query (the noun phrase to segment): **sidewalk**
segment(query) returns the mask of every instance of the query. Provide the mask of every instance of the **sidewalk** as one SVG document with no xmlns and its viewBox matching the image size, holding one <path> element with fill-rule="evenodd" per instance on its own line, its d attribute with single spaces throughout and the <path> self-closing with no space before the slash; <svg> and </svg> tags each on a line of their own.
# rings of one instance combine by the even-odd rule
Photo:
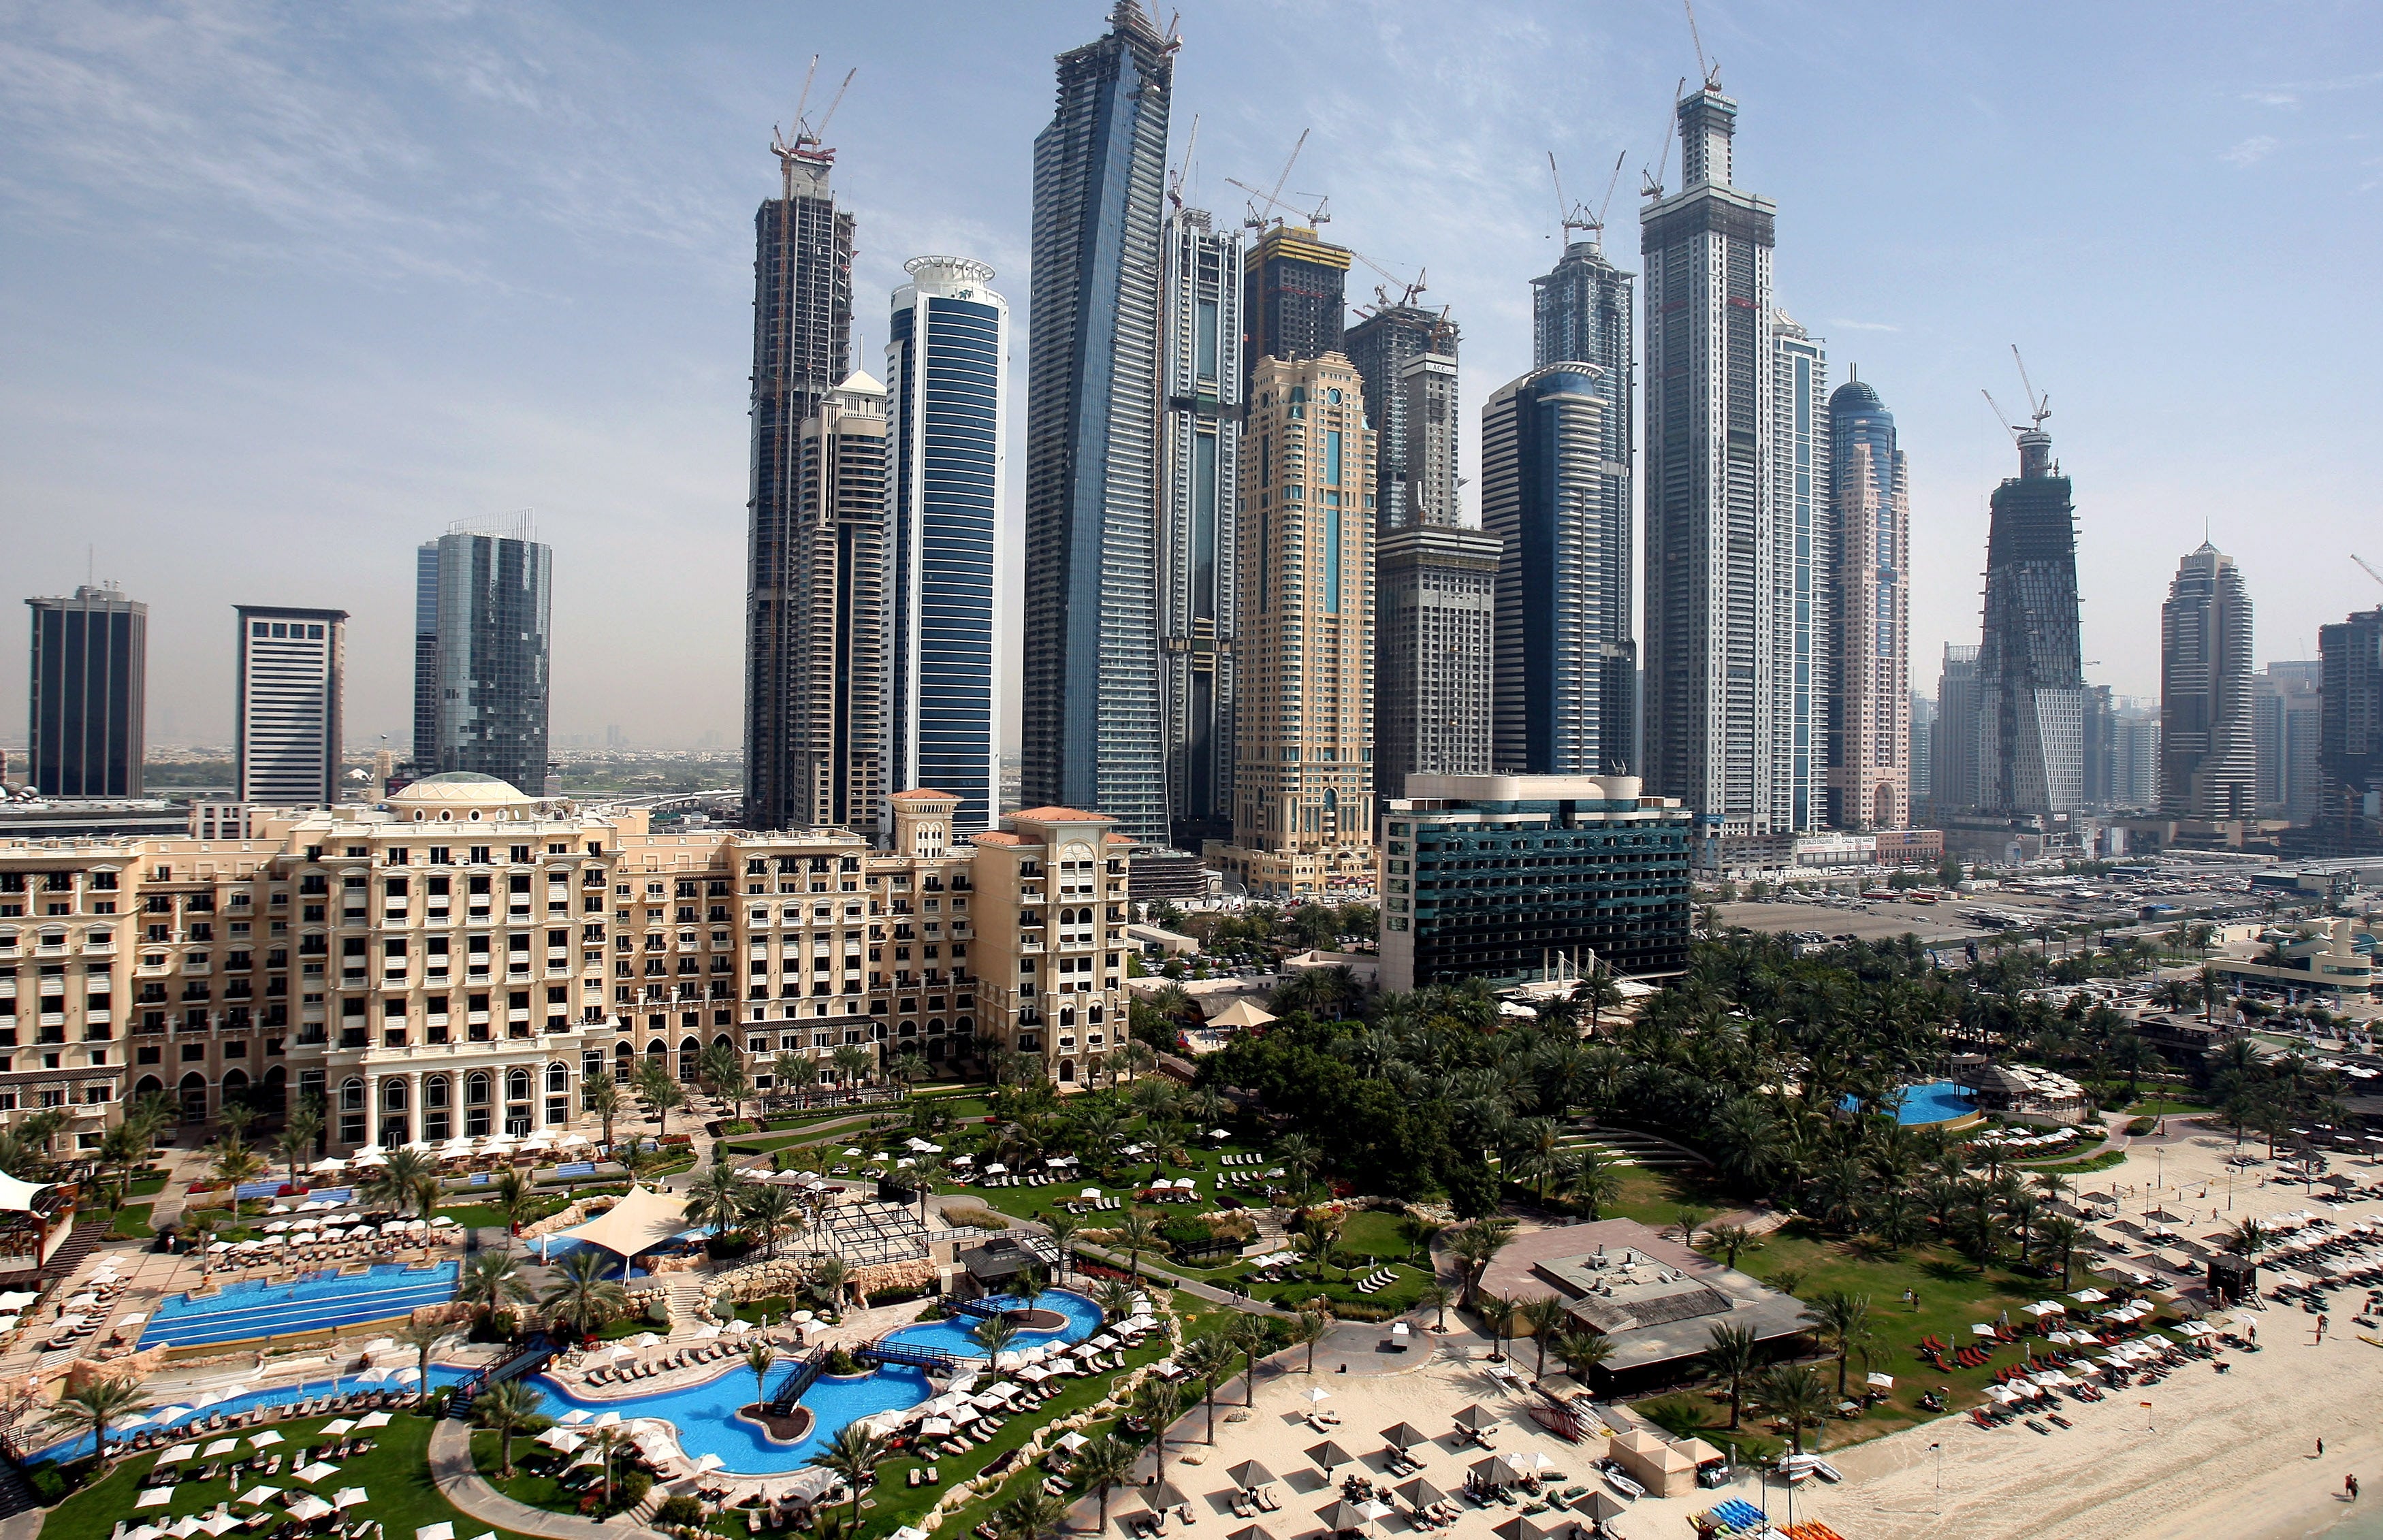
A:
<svg viewBox="0 0 2383 1540">
<path fill-rule="evenodd" d="M 432 1431 L 427 1451 L 428 1468 L 440 1493 L 467 1517 L 510 1533 L 552 1540 L 666 1540 L 661 1535 L 624 1516 L 619 1523 L 587 1520 L 529 1507 L 502 1495 L 476 1473 L 471 1454 L 469 1426 L 452 1418 L 440 1418 Z"/>
</svg>

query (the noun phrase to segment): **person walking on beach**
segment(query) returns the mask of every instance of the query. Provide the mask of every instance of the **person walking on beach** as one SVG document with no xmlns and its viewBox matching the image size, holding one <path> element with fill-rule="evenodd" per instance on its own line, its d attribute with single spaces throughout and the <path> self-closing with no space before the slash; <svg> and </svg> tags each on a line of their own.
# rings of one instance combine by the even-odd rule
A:
<svg viewBox="0 0 2383 1540">
<path fill-rule="evenodd" d="M 2354 1473 L 2346 1473 L 2344 1480 L 2345 1497 L 2350 1500 L 2355 1501 L 2359 1494 L 2358 1481 Z"/>
</svg>

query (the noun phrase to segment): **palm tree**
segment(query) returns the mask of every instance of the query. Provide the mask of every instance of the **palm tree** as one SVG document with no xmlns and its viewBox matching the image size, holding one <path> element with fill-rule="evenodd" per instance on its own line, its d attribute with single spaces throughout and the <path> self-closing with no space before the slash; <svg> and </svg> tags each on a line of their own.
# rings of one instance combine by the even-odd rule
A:
<svg viewBox="0 0 2383 1540">
<path fill-rule="evenodd" d="M 2075 1248 L 2085 1233 L 2083 1226 L 2067 1216 L 2056 1216 L 2041 1222 L 2036 1227 L 2035 1241 L 2041 1252 L 2058 1257 L 2062 1291 L 2068 1287 Z"/>
<path fill-rule="evenodd" d="M 1673 1222 L 1679 1235 L 1680 1244 L 1693 1250 L 1696 1237 L 1708 1214 L 1707 1211 L 1693 1205 L 1682 1205 L 1676 1209 Z"/>
<path fill-rule="evenodd" d="M 1184 1410 L 1185 1392 L 1181 1387 L 1157 1379 L 1143 1381 L 1137 1394 L 1141 1413 L 1149 1423 L 1153 1431 L 1152 1450 L 1155 1458 L 1154 1484 L 1164 1484 L 1167 1431 Z"/>
<path fill-rule="evenodd" d="M 431 1360 L 437 1344 L 448 1335 L 451 1328 L 447 1323 L 410 1319 L 394 1333 L 399 1341 L 416 1349 L 419 1393 L 426 1398 L 429 1394 Z"/>
<path fill-rule="evenodd" d="M 2267 1245 L 2271 1238 L 2270 1233 L 2263 1222 L 2255 1218 L 2247 1218 L 2232 1225 L 2223 1242 L 2227 1250 L 2248 1258 L 2255 1258 Z"/>
<path fill-rule="evenodd" d="M 1253 1408 L 1256 1358 L 1273 1349 L 1273 1335 L 1266 1322 L 1256 1315 L 1236 1313 L 1222 1333 L 1233 1348 L 1243 1356 L 1245 1370 L 1245 1408 Z"/>
<path fill-rule="evenodd" d="M 1559 1336 L 1554 1345 L 1570 1375 L 1586 1386 L 1590 1373 L 1611 1359 L 1615 1349 L 1611 1340 L 1601 1334 L 1587 1332 L 1568 1332 Z"/>
<path fill-rule="evenodd" d="M 997 1540 L 1049 1540 L 1062 1532 L 1069 1503 L 1036 1486 L 1030 1488 L 994 1510 L 991 1520 Z"/>
<path fill-rule="evenodd" d="M 500 1174 L 493 1189 L 496 1205 L 505 1216 L 510 1235 L 518 1236 L 523 1224 L 537 1201 L 534 1185 L 527 1174 L 514 1169 L 509 1169 Z"/>
<path fill-rule="evenodd" d="M 999 1357 L 1018 1337 L 1019 1328 L 1006 1314 L 998 1314 L 982 1319 L 973 1329 L 973 1336 L 984 1346 L 989 1362 L 997 1366 Z"/>
<path fill-rule="evenodd" d="M 613 1130 L 615 1120 L 623 1109 L 624 1101 L 618 1085 L 610 1070 L 600 1070 L 596 1075 L 584 1078 L 582 1090 L 583 1110 L 598 1116 L 600 1122 L 603 1147 L 608 1154 L 613 1142 Z"/>
<path fill-rule="evenodd" d="M 1537 1354 L 1536 1377 L 1544 1379 L 1547 1355 L 1551 1337 L 1569 1321 L 1569 1314 L 1563 1303 L 1554 1296 L 1550 1295 L 1528 1300 L 1520 1309 L 1520 1316 L 1532 1327 Z"/>
<path fill-rule="evenodd" d="M 520 1304 L 529 1299 L 529 1287 L 522 1278 L 522 1263 L 509 1251 L 482 1251 L 464 1260 L 462 1277 L 455 1281 L 455 1295 L 484 1321 L 510 1304 Z"/>
<path fill-rule="evenodd" d="M 813 1264 L 806 1287 L 812 1296 L 829 1311 L 840 1314 L 846 1304 L 850 1280 L 849 1269 L 840 1256 L 831 1254 L 822 1257 Z"/>
<path fill-rule="evenodd" d="M 1458 1228 L 1447 1250 L 1462 1264 L 1460 1305 L 1469 1303 L 1476 1297 L 1479 1281 L 1492 1259 L 1512 1238 L 1512 1227 L 1500 1221 L 1479 1220 Z"/>
<path fill-rule="evenodd" d="M 1105 1280 L 1093 1290 L 1093 1297 L 1103 1312 L 1105 1323 L 1111 1324 L 1130 1318 L 1135 1312 L 1134 1302 L 1138 1296 L 1136 1288 L 1125 1280 Z"/>
<path fill-rule="evenodd" d="M 1504 1341 L 1520 1311 L 1519 1303 L 1513 1300 L 1484 1291 L 1475 1296 L 1475 1309 L 1492 1337 L 1493 1357 L 1502 1357 Z"/>
<path fill-rule="evenodd" d="M 639 1097 L 652 1108 L 658 1123 L 658 1137 L 667 1135 L 667 1121 L 670 1112 L 685 1104 L 685 1090 L 671 1074 L 662 1059 L 649 1056 L 640 1067 L 636 1078 L 635 1088 Z"/>
<path fill-rule="evenodd" d="M 540 1302 L 549 1318 L 584 1337 L 591 1335 L 611 1321 L 627 1312 L 630 1304 L 624 1285 L 605 1276 L 606 1262 L 602 1253 L 590 1250 L 572 1252 L 555 1268 L 556 1279 L 540 1297 Z"/>
<path fill-rule="evenodd" d="M 143 1398 L 143 1387 L 138 1380 L 118 1378 L 96 1378 L 63 1394 L 46 1414 L 45 1421 L 77 1435 L 88 1433 L 93 1437 L 95 1456 L 104 1462 L 106 1454 L 105 1440 L 108 1429 L 117 1422 L 148 1409 L 150 1403 Z"/>
<path fill-rule="evenodd" d="M 234 1194 L 233 1212 L 236 1216 L 244 1213 L 243 1201 L 237 1196 L 239 1185 L 255 1180 L 268 1167 L 261 1158 L 228 1134 L 216 1144 L 212 1160 L 213 1175 L 230 1187 Z"/>
<path fill-rule="evenodd" d="M 1436 1275 L 1419 1293 L 1416 1302 L 1420 1308 L 1433 1308 L 1436 1312 L 1435 1331 L 1445 1331 L 1445 1312 L 1457 1296 Z"/>
<path fill-rule="evenodd" d="M 875 1470 L 886 1452 L 884 1442 L 859 1422 L 847 1424 L 836 1433 L 827 1446 L 807 1460 L 807 1465 L 822 1469 L 840 1478 L 848 1489 L 852 1501 L 851 1522 L 858 1526 L 862 1490 L 873 1480 Z"/>
<path fill-rule="evenodd" d="M 1706 1228 L 1703 1237 L 1710 1247 L 1723 1253 L 1726 1266 L 1735 1267 L 1740 1251 L 1755 1244 L 1754 1234 L 1743 1225 L 1724 1224 Z"/>
<path fill-rule="evenodd" d="M 1417 1252 L 1426 1248 L 1439 1230 L 1439 1226 L 1411 1214 L 1398 1222 L 1398 1233 L 1406 1245 L 1405 1260 L 1412 1264 Z"/>
<path fill-rule="evenodd" d="M 1096 1497 L 1099 1505 L 1100 1533 L 1105 1534 L 1109 1497 L 1113 1489 L 1129 1482 L 1138 1460 L 1138 1449 L 1108 1433 L 1091 1442 L 1077 1453 L 1074 1473 Z"/>
<path fill-rule="evenodd" d="M 819 1079 L 818 1064 L 805 1053 L 781 1053 L 772 1059 L 773 1090 L 784 1095 L 806 1099 Z"/>
<path fill-rule="evenodd" d="M 511 1438 L 518 1432 L 537 1432 L 537 1425 L 548 1421 L 538 1411 L 539 1394 L 517 1378 L 490 1383 L 475 1398 L 471 1409 L 474 1421 L 486 1429 L 495 1432 L 500 1439 L 500 1479 L 511 1480 L 515 1473 L 510 1459 Z"/>
<path fill-rule="evenodd" d="M 1807 1427 L 1820 1425 L 1834 1402 L 1822 1379 L 1809 1368 L 1799 1365 L 1778 1365 L 1763 1372 L 1754 1383 L 1754 1400 L 1759 1405 L 1789 1423 L 1794 1452 L 1802 1454 L 1802 1434 Z"/>
<path fill-rule="evenodd" d="M 277 1141 L 277 1149 L 287 1164 L 293 1187 L 297 1185 L 301 1165 L 311 1159 L 315 1141 L 325 1126 L 319 1099 L 310 1096 L 299 1099 L 287 1115 L 283 1130 Z"/>
<path fill-rule="evenodd" d="M 1321 1162 L 1322 1152 L 1312 1141 L 1300 1135 L 1294 1134 L 1286 1137 L 1278 1146 L 1278 1161 L 1299 1183 L 1299 1196 L 1303 1201 L 1312 1185 L 1313 1173 Z"/>
<path fill-rule="evenodd" d="M 1112 1244 L 1126 1251 L 1129 1256 L 1132 1276 L 1139 1282 L 1141 1259 L 1147 1252 L 1164 1253 L 1168 1248 L 1160 1234 L 1156 1217 L 1149 1211 L 1134 1207 L 1124 1214 L 1112 1233 Z"/>
<path fill-rule="evenodd" d="M 1207 1413 L 1207 1443 L 1215 1444 L 1216 1393 L 1221 1384 L 1230 1376 L 1236 1354 L 1230 1344 L 1217 1334 L 1194 1337 L 1177 1357 L 1178 1366 L 1187 1371 L 1200 1386 Z"/>
<path fill-rule="evenodd" d="M 738 1224 L 752 1189 L 736 1168 L 716 1154 L 713 1162 L 698 1177 L 685 1200 L 685 1216 L 694 1225 L 710 1226 L 722 1235 Z"/>
<path fill-rule="evenodd" d="M 1731 1412 L 1729 1430 L 1737 1431 L 1740 1425 L 1745 1380 L 1757 1370 L 1760 1359 L 1753 1328 L 1720 1322 L 1709 1327 L 1709 1343 L 1698 1360 L 1704 1373 L 1728 1383 Z"/>
<path fill-rule="evenodd" d="M 416 1207 L 426 1220 L 440 1190 L 436 1166 L 428 1157 L 417 1152 L 401 1147 L 389 1152 L 385 1161 L 369 1169 L 360 1184 L 364 1197 L 369 1202 L 389 1204 L 401 1210 Z"/>
<path fill-rule="evenodd" d="M 875 1055 L 867 1048 L 853 1043 L 837 1047 L 831 1055 L 831 1061 L 848 1089 L 858 1089 L 876 1064 Z"/>
<path fill-rule="evenodd" d="M 1082 1227 L 1080 1220 L 1063 1212 L 1056 1212 L 1044 1222 L 1057 1250 L 1060 1275 L 1064 1278 L 1068 1272 L 1072 1240 Z"/>
<path fill-rule="evenodd" d="M 757 1405 L 766 1401 L 768 1389 L 768 1375 L 776 1360 L 777 1355 L 772 1346 L 767 1340 L 754 1340 L 747 1344 L 745 1358 L 745 1363 L 755 1378 Z"/>
<path fill-rule="evenodd" d="M 1570 1153 L 1557 1169 L 1551 1185 L 1558 1195 L 1574 1198 L 1586 1205 L 1588 1219 L 1594 1223 L 1601 1217 L 1602 1207 L 1619 1196 L 1623 1183 L 1620 1173 L 1590 1149 Z"/>
<path fill-rule="evenodd" d="M 1303 1346 L 1306 1349 L 1305 1372 L 1312 1375 L 1314 1372 L 1314 1353 L 1315 1344 L 1330 1332 L 1336 1322 L 1327 1312 L 1314 1309 L 1303 1309 L 1292 1318 L 1290 1334 L 1292 1346 Z"/>
<path fill-rule="evenodd" d="M 1838 1360 L 1837 1399 L 1844 1400 L 1850 1353 L 1856 1344 L 1871 1336 L 1869 1296 L 1833 1289 L 1819 1296 L 1806 1311 L 1802 1319 L 1813 1325 Z"/>
<path fill-rule="evenodd" d="M 776 1240 L 791 1227 L 798 1232 L 804 1226 L 801 1205 L 793 1194 L 785 1189 L 763 1184 L 747 1184 L 751 1189 L 742 1202 L 741 1216 L 750 1227 L 759 1232 L 769 1257 L 774 1258 Z"/>
</svg>

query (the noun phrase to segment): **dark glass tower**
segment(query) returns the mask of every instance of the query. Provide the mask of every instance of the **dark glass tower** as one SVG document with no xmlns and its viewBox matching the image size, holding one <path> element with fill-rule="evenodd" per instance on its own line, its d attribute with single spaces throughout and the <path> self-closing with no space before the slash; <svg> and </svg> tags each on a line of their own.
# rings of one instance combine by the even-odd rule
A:
<svg viewBox="0 0 2383 1540">
<path fill-rule="evenodd" d="M 2319 628 L 2320 671 L 2319 794 L 2315 826 L 2327 847 L 2342 854 L 2383 852 L 2383 607 Z"/>
<path fill-rule="evenodd" d="M 145 739 L 145 604 L 129 599 L 110 586 L 80 585 L 71 597 L 29 598 L 31 614 L 28 782 L 45 796 L 68 798 L 129 798 L 142 795 Z"/>
<path fill-rule="evenodd" d="M 759 829 L 799 827 L 809 822 L 810 775 L 796 755 L 798 671 L 807 653 L 808 604 L 788 587 L 796 566 L 793 548 L 802 500 L 800 467 L 803 427 L 816 416 L 825 395 L 850 374 L 849 344 L 854 221 L 836 207 L 830 179 L 834 152 L 802 133 L 792 142 L 772 146 L 782 165 L 781 197 L 761 203 L 756 215 L 755 304 L 749 415 L 748 588 L 746 684 L 747 824 Z"/>
<path fill-rule="evenodd" d="M 1352 260 L 1347 249 L 1321 240 L 1313 228 L 1276 225 L 1262 235 L 1245 257 L 1243 311 L 1248 340 L 1244 352 L 1245 381 L 1260 358 L 1309 359 L 1344 351 L 1345 279 Z"/>
<path fill-rule="evenodd" d="M 427 649 L 416 645 L 417 668 L 428 662 L 432 683 L 416 682 L 417 702 L 427 695 L 431 707 L 426 743 L 418 719 L 415 763 L 419 774 L 467 771 L 491 775 L 535 797 L 544 795 L 549 756 L 549 719 L 551 548 L 536 541 L 526 517 L 493 532 L 458 526 L 421 548 L 420 561 L 436 565 L 430 612 L 417 618 L 417 637 L 426 627 L 434 641 Z"/>
<path fill-rule="evenodd" d="M 1023 631 L 1021 794 L 1028 807 L 1065 806 L 1116 817 L 1118 832 L 1141 843 L 1164 844 L 1168 828 L 1155 626 L 1162 206 L 1173 52 L 1135 0 L 1117 0 L 1107 34 L 1058 58 L 1056 116 L 1035 141 Z"/>
<path fill-rule="evenodd" d="M 2003 481 L 1992 495 L 1983 627 L 1980 652 L 1979 805 L 1986 812 L 2023 817 L 2071 812 L 2083 805 L 2083 725 L 2084 703 L 2071 484 L 2053 462 L 2051 438 L 2038 426 L 2019 434 L 2020 475 Z"/>
<path fill-rule="evenodd" d="M 1383 303 L 1345 332 L 1345 351 L 1361 374 L 1377 431 L 1379 526 L 1385 533 L 1415 525 L 1454 526 L 1458 522 L 1456 466 L 1458 436 L 1456 390 L 1459 331 L 1441 313 L 1413 305 Z"/>
</svg>

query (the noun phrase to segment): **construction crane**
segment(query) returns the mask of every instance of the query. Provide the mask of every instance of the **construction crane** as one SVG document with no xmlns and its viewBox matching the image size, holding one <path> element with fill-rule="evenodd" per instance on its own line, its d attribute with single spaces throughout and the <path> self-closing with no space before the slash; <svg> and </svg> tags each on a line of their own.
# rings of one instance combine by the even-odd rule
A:
<svg viewBox="0 0 2383 1540">
<path fill-rule="evenodd" d="M 2379 585 L 2383 585 L 2383 573 L 2378 573 L 2375 567 L 2352 552 L 2352 558 L 2370 578 L 2376 580 Z"/>
<path fill-rule="evenodd" d="M 2018 425 L 2010 422 L 2009 415 L 2001 409 L 1989 391 L 1982 388 L 1981 393 L 1994 414 L 1998 425 L 2013 436 L 2014 443 L 2024 430 Z"/>
<path fill-rule="evenodd" d="M 1601 222 L 1598 216 L 1591 214 L 1586 205 L 1574 203 L 1564 194 L 1555 155 L 1550 151 L 1548 157 L 1558 206 L 1560 229 L 1564 241 L 1568 246 L 1573 230 L 1589 231 L 1593 240 L 1601 230 Z"/>
<path fill-rule="evenodd" d="M 1694 46 L 1698 58 L 1700 75 L 1706 90 L 1720 91 L 1720 73 L 1717 60 L 1708 61 L 1701 43 L 1700 34 L 1694 13 L 1692 0 L 1683 0 Z"/>
<path fill-rule="evenodd" d="M 1303 129 L 1271 191 L 1264 191 L 1236 179 L 1226 179 L 1229 184 L 1250 193 L 1254 201 L 1248 207 L 1245 228 L 1255 230 L 1264 228 L 1267 220 L 1258 213 L 1258 203 L 1263 203 L 1278 223 L 1287 222 L 1279 211 L 1285 210 L 1301 216 L 1303 223 L 1310 228 L 1328 222 L 1328 196 L 1319 199 L 1311 212 L 1283 200 L 1282 193 L 1311 129 Z"/>
<path fill-rule="evenodd" d="M 1425 278 L 1428 269 L 1419 269 L 1417 278 L 1409 283 L 1372 258 L 1352 250 L 1351 255 L 1389 282 L 1401 288 L 1401 294 L 1396 303 L 1401 306 L 1413 306 L 1416 298 L 1426 290 Z M 1376 285 L 1377 306 L 1387 309 L 1393 303 L 1384 287 Z"/>
<path fill-rule="evenodd" d="M 1676 125 L 1676 107 L 1685 89 L 1685 76 L 1675 83 L 1673 108 L 1667 116 L 1662 139 L 1662 148 L 1657 167 L 1650 173 L 1642 173 L 1641 197 L 1660 199 L 1665 194 L 1663 179 L 1667 172 L 1669 151 L 1673 134 Z"/>
<path fill-rule="evenodd" d="M 1183 208 L 1182 186 L 1190 172 L 1195 151 L 1200 120 L 1199 116 L 1195 114 L 1189 134 L 1185 154 L 1177 167 L 1170 171 L 1168 179 L 1167 196 L 1172 206 L 1179 213 Z"/>
<path fill-rule="evenodd" d="M 2019 350 L 2014 342 L 2011 349 L 2031 404 L 2031 421 L 2039 430 L 2042 423 L 2051 414 L 2047 396 L 2040 397 L 2034 392 Z"/>
<path fill-rule="evenodd" d="M 809 65 L 795 117 L 795 130 L 791 139 L 773 124 L 772 151 L 785 164 L 790 177 L 792 159 L 800 154 L 832 160 L 833 152 L 823 147 L 825 131 L 857 74 L 857 67 L 848 73 L 816 126 L 810 124 L 806 112 L 820 58 L 814 54 Z"/>
</svg>

